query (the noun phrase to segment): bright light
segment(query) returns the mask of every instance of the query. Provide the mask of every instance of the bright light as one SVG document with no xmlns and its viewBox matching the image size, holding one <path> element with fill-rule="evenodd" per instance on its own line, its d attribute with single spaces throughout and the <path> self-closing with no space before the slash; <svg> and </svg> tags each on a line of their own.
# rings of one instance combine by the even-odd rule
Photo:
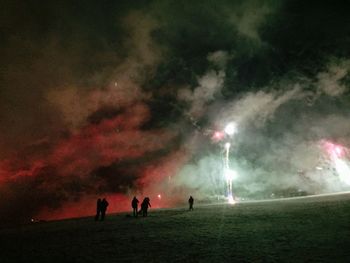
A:
<svg viewBox="0 0 350 263">
<path fill-rule="evenodd" d="M 228 149 L 229 149 L 231 145 L 228 141 L 226 144 L 225 142 L 225 148 Z"/>
<path fill-rule="evenodd" d="M 231 135 L 233 135 L 236 131 L 236 127 L 235 123 L 229 123 L 225 128 L 224 130 L 226 134 Z"/>
<path fill-rule="evenodd" d="M 335 162 L 335 167 L 338 174 L 340 180 L 348 185 L 350 185 L 350 169 L 346 162 L 340 159 L 336 158 L 334 162 Z"/>
<path fill-rule="evenodd" d="M 342 148 L 339 146 L 335 146 L 334 150 L 337 155 L 337 156 L 341 156 L 342 154 Z"/>
<path fill-rule="evenodd" d="M 224 137 L 225 136 L 224 132 L 220 131 L 215 131 L 212 136 L 212 140 L 217 141 L 221 141 Z"/>
<path fill-rule="evenodd" d="M 161 199 L 161 195 L 159 193 L 158 195 L 158 199 Z"/>
<path fill-rule="evenodd" d="M 345 153 L 346 150 L 343 146 L 335 144 L 331 142 L 327 141 L 326 141 L 323 143 L 325 148 L 329 154 L 330 154 L 332 158 L 336 158 L 343 157 Z"/>
<path fill-rule="evenodd" d="M 344 183 L 348 185 L 350 185 L 350 169 L 348 161 L 344 160 L 345 156 L 348 152 L 347 148 L 341 145 L 338 145 L 328 141 L 324 141 L 323 144 L 325 148 L 330 155 L 331 158 L 334 163 L 335 168 L 340 180 Z"/>
<path fill-rule="evenodd" d="M 224 174 L 227 181 L 231 181 L 237 178 L 237 173 L 233 170 L 228 168 L 226 169 L 225 170 Z"/>
<path fill-rule="evenodd" d="M 230 196 L 229 194 L 228 199 L 228 203 L 231 204 L 235 204 L 236 202 L 231 194 Z"/>
</svg>

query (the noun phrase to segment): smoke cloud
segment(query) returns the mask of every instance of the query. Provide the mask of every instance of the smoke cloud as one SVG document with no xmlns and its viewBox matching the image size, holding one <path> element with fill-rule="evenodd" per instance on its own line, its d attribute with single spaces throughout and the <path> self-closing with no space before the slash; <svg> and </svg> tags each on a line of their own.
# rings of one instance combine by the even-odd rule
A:
<svg viewBox="0 0 350 263">
<path fill-rule="evenodd" d="M 350 128 L 347 121 L 350 115 L 349 94 L 349 31 L 347 17 L 348 3 L 340 1 L 338 6 L 327 2 L 251 0 L 214 2 L 160 1 L 107 2 L 98 4 L 91 1 L 34 4 L 30 1 L 25 4 L 14 1 L 4 4 L 0 34 L 3 40 L 0 46 L 2 61 L 0 68 L 0 205 L 1 222 L 29 222 L 30 218 L 50 219 L 89 215 L 94 212 L 95 199 L 104 196 L 111 201 L 110 212 L 129 209 L 129 199 L 134 195 L 151 197 L 152 207 L 166 207 L 183 203 L 191 193 L 198 200 L 218 200 L 227 194 L 224 170 L 225 143 L 230 141 L 229 166 L 237 172 L 233 187 L 236 198 L 259 198 L 340 191 L 346 189 Z M 222 133 L 228 122 L 236 123 L 237 132 L 231 136 Z"/>
</svg>

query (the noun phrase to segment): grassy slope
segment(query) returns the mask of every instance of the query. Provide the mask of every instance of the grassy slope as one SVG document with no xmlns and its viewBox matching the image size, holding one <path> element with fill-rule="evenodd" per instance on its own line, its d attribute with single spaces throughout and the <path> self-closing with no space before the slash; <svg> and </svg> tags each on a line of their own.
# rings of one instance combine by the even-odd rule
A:
<svg viewBox="0 0 350 263">
<path fill-rule="evenodd" d="M 333 196 L 269 202 L 243 203 L 234 206 L 224 205 L 212 205 L 196 207 L 191 213 L 185 209 L 159 210 L 151 210 L 148 218 L 135 219 L 122 214 L 110 215 L 105 222 L 95 222 L 90 218 L 85 218 L 35 224 L 16 228 L 0 229 L 0 262 L 157 262 L 321 262 L 350 262 L 350 195 Z"/>
</svg>

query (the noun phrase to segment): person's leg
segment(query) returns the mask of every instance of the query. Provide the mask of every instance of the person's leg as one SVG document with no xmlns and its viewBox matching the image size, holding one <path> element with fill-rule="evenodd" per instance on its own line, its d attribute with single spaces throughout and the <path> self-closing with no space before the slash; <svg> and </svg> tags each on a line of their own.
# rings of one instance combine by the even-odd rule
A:
<svg viewBox="0 0 350 263">
<path fill-rule="evenodd" d="M 105 217 L 105 211 L 102 211 L 101 214 L 101 221 L 103 221 Z"/>
</svg>

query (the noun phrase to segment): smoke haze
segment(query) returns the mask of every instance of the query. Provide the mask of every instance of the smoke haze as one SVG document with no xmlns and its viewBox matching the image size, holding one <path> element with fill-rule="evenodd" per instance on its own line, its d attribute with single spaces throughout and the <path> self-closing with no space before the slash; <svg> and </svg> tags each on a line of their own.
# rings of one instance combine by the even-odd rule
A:
<svg viewBox="0 0 350 263">
<path fill-rule="evenodd" d="M 345 1 L 308 1 L 239 0 L 235 1 L 120 1 L 107 1 L 99 3 L 93 1 L 48 3 L 6 1 L 2 4 L 0 35 L 3 40 L 0 46 L 2 61 L 0 68 L 0 220 L 26 222 L 32 217 L 51 219 L 94 214 L 95 199 L 102 196 L 111 200 L 111 211 L 128 210 L 132 195 L 150 196 L 153 207 L 174 206 L 186 201 L 189 194 L 204 200 L 226 195 L 226 184 L 223 174 L 224 142 L 231 141 L 230 165 L 237 173 L 233 188 L 236 196 L 243 198 L 265 198 L 303 192 L 311 194 L 345 190 L 350 187 L 345 183 L 347 176 L 337 158 L 328 154 L 326 145 L 340 145 L 345 153 L 341 156 L 347 162 L 350 139 L 349 54 L 350 28 L 348 17 L 349 3 Z M 223 131 L 228 122 L 236 122 L 237 133 L 220 141 L 212 139 L 215 131 Z"/>
</svg>

